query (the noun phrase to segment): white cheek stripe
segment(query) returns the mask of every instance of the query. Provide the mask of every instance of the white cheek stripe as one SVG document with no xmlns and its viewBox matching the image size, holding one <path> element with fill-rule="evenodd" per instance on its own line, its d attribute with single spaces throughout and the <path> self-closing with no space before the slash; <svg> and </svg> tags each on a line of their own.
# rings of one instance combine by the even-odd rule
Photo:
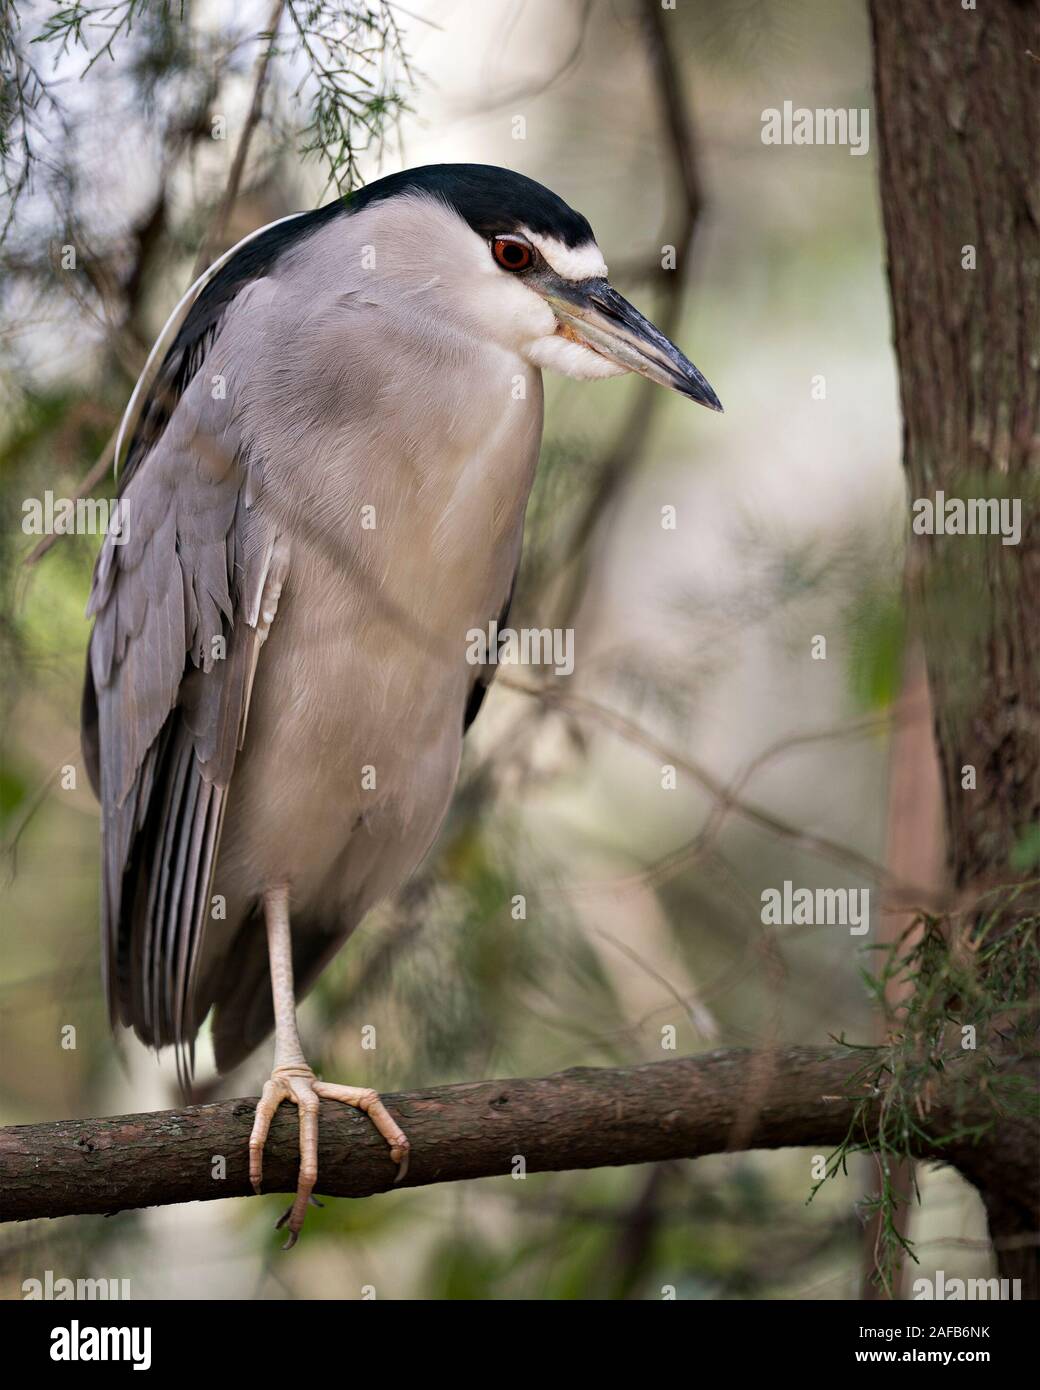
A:
<svg viewBox="0 0 1040 1390">
<path fill-rule="evenodd" d="M 535 233 L 524 227 L 521 232 L 537 249 L 552 269 L 564 278 L 573 281 L 606 277 L 607 268 L 596 242 L 589 242 L 577 247 L 568 247 L 557 239 Z"/>
</svg>

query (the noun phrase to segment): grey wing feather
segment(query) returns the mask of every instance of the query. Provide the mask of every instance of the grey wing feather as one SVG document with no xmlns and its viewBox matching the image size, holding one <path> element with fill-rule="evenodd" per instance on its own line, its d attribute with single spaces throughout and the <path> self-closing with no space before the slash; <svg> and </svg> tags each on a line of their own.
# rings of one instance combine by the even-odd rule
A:
<svg viewBox="0 0 1040 1390">
<path fill-rule="evenodd" d="M 201 372 L 185 388 L 160 435 L 123 483 L 125 545 L 107 540 L 97 562 L 88 613 L 94 617 L 83 700 L 83 746 L 90 776 L 102 806 L 102 931 L 104 970 L 111 1019 L 129 1025 L 149 1045 L 177 1044 L 179 1064 L 186 1062 L 201 1019 L 193 1005 L 195 978 L 228 786 L 241 740 L 258 645 L 257 612 L 275 541 L 250 505 L 252 465 L 227 424 L 226 401 L 214 402 Z"/>
</svg>

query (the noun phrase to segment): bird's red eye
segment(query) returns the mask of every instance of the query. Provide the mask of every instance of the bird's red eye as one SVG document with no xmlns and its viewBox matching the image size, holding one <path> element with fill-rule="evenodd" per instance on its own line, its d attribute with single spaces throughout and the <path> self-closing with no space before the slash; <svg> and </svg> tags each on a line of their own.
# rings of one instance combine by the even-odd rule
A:
<svg viewBox="0 0 1040 1390">
<path fill-rule="evenodd" d="M 520 271 L 528 268 L 533 263 L 533 253 L 529 245 L 523 242 L 504 237 L 496 237 L 492 243 L 492 249 L 495 260 L 503 268 L 509 271 Z"/>
</svg>

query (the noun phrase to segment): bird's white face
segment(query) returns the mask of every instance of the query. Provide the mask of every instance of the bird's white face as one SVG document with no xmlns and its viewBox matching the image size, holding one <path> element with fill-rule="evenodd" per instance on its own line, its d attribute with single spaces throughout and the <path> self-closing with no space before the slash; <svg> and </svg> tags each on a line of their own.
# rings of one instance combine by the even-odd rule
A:
<svg viewBox="0 0 1040 1390">
<path fill-rule="evenodd" d="M 445 204 L 421 194 L 395 198 L 362 214 L 372 220 L 377 268 L 381 245 L 389 249 L 382 268 L 417 308 L 424 307 L 494 348 L 508 350 L 534 366 L 586 381 L 636 372 L 715 410 L 722 409 L 710 385 L 686 356 L 609 285 L 605 261 L 594 240 L 574 247 L 522 225 L 482 237 Z M 386 220 L 385 236 L 376 230 Z"/>
<path fill-rule="evenodd" d="M 551 277 L 556 277 L 565 284 L 576 287 L 591 279 L 607 279 L 607 266 L 596 242 L 573 248 L 554 238 L 536 233 L 525 226 L 496 238 L 488 243 L 490 253 L 497 266 L 511 276 L 526 276 L 520 282 L 535 298 L 535 303 L 548 304 L 548 297 L 538 288 Z M 533 365 L 577 379 L 588 380 L 627 374 L 628 368 L 596 352 L 553 312 L 551 322 L 539 313 L 538 332 L 523 346 L 522 355 Z"/>
</svg>

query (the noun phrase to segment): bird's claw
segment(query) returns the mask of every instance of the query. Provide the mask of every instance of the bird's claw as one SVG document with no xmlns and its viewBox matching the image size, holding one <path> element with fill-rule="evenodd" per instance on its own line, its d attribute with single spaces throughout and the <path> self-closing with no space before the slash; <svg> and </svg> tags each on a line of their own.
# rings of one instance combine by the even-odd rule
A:
<svg viewBox="0 0 1040 1390">
<path fill-rule="evenodd" d="M 318 1121 L 321 1099 L 336 1100 L 364 1111 L 389 1144 L 391 1159 L 398 1165 L 394 1185 L 403 1181 L 408 1171 L 409 1141 L 387 1110 L 378 1093 L 369 1088 L 351 1087 L 319 1081 L 306 1065 L 275 1068 L 265 1085 L 256 1109 L 249 1145 L 251 1186 L 256 1194 L 261 1192 L 263 1152 L 274 1115 L 282 1102 L 288 1100 L 298 1107 L 300 1118 L 300 1168 L 295 1201 L 276 1223 L 276 1230 L 288 1224 L 289 1235 L 283 1249 L 291 1249 L 296 1242 L 309 1204 L 321 1206 L 313 1191 L 317 1178 L 317 1151 Z"/>
</svg>

